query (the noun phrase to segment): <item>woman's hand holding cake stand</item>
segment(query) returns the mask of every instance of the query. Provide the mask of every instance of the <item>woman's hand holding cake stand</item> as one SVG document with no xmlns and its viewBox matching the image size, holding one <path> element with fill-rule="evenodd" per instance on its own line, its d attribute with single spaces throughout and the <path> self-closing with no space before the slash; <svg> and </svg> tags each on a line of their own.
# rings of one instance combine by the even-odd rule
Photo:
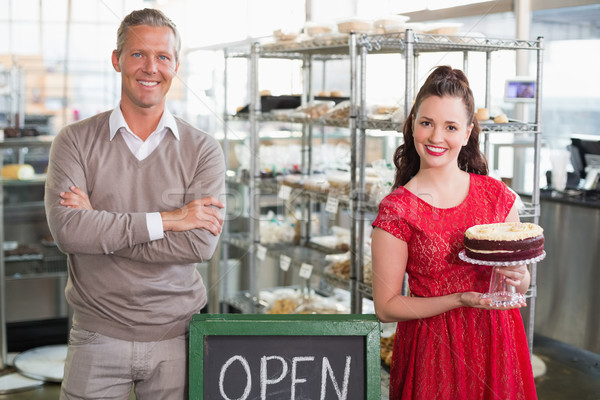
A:
<svg viewBox="0 0 600 400">
<path fill-rule="evenodd" d="M 513 301 L 513 302 L 504 304 L 496 302 L 493 300 L 489 293 L 484 294 L 477 292 L 464 292 L 460 294 L 460 302 L 461 306 L 485 309 L 492 310 L 505 310 L 509 309 L 526 307 L 526 302 L 524 298 L 520 301 Z M 501 268 L 495 267 L 500 270 Z"/>
<path fill-rule="evenodd" d="M 524 293 L 528 289 L 530 280 L 526 264 L 517 264 L 519 265 L 511 266 L 495 267 L 495 271 L 500 274 L 504 275 L 506 278 L 506 283 L 515 287 L 517 292 Z"/>
</svg>

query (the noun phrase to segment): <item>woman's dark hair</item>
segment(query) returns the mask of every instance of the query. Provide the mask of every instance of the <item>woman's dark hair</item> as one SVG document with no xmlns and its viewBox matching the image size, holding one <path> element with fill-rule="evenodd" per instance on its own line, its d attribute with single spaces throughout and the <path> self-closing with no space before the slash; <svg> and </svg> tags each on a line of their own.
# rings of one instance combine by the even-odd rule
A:
<svg viewBox="0 0 600 400">
<path fill-rule="evenodd" d="M 458 161 L 459 168 L 467 172 L 483 175 L 488 175 L 487 161 L 479 146 L 479 138 L 480 128 L 474 112 L 474 98 L 466 75 L 460 70 L 447 66 L 439 66 L 434 69 L 418 92 L 412 108 L 404 123 L 403 130 L 404 141 L 395 151 L 393 160 L 396 167 L 395 181 L 393 187 L 395 189 L 406 184 L 419 171 L 420 159 L 414 145 L 413 132 L 413 124 L 417 113 L 423 101 L 432 96 L 442 97 L 446 96 L 461 98 L 467 111 L 467 120 L 474 124 L 467 144 L 463 146 L 459 154 Z"/>
</svg>

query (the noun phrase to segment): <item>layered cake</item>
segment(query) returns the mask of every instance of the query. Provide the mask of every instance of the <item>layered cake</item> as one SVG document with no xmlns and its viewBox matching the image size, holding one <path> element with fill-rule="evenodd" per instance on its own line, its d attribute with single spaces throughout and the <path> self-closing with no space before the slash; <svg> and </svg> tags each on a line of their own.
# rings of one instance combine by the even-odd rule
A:
<svg viewBox="0 0 600 400">
<path fill-rule="evenodd" d="M 531 259 L 543 255 L 544 243 L 543 229 L 538 225 L 532 223 L 510 222 L 506 223 L 500 223 L 476 225 L 469 228 L 464 235 L 465 255 L 472 259 L 487 261 L 518 261 Z"/>
</svg>

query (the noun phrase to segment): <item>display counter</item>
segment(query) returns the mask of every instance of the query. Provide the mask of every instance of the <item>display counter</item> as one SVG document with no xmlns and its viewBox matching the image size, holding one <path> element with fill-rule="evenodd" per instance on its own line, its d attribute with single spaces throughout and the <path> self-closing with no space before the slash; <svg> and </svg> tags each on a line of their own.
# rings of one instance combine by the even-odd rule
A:
<svg viewBox="0 0 600 400">
<path fill-rule="evenodd" d="M 542 335 L 600 354 L 600 314 L 597 309 L 600 299 L 599 283 L 600 279 L 600 195 L 594 194 L 558 193 L 554 191 L 541 191 L 541 211 L 539 223 L 544 229 L 546 258 L 537 265 L 537 294 L 535 306 L 535 333 Z"/>
</svg>

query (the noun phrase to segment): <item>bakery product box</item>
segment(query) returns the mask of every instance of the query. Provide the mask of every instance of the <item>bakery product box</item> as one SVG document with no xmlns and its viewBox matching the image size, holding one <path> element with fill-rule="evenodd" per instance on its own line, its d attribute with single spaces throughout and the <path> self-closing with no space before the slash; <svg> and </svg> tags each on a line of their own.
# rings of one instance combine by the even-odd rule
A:
<svg viewBox="0 0 600 400">
<path fill-rule="evenodd" d="M 263 90 L 260 97 L 261 107 L 261 113 L 270 112 L 274 110 L 288 110 L 292 111 L 301 107 L 301 95 L 271 95 L 269 90 Z M 316 103 L 325 101 L 329 102 L 333 102 L 331 106 L 328 109 L 343 101 L 348 100 L 348 97 L 333 96 L 331 93 L 336 93 L 334 92 L 320 93 L 313 99 L 318 102 Z M 237 111 L 237 114 L 245 114 L 249 113 L 250 106 L 249 104 L 240 107 Z M 325 94 L 328 96 L 321 96 L 321 94 Z M 316 105 L 313 101 L 312 106 Z"/>
<path fill-rule="evenodd" d="M 496 262 L 517 261 L 531 260 L 544 254 L 544 239 L 543 230 L 539 225 L 531 223 L 513 222 L 506 222 L 504 223 L 483 224 L 473 226 L 467 229 L 464 235 L 465 255 L 470 258 L 475 260 Z"/>
</svg>

